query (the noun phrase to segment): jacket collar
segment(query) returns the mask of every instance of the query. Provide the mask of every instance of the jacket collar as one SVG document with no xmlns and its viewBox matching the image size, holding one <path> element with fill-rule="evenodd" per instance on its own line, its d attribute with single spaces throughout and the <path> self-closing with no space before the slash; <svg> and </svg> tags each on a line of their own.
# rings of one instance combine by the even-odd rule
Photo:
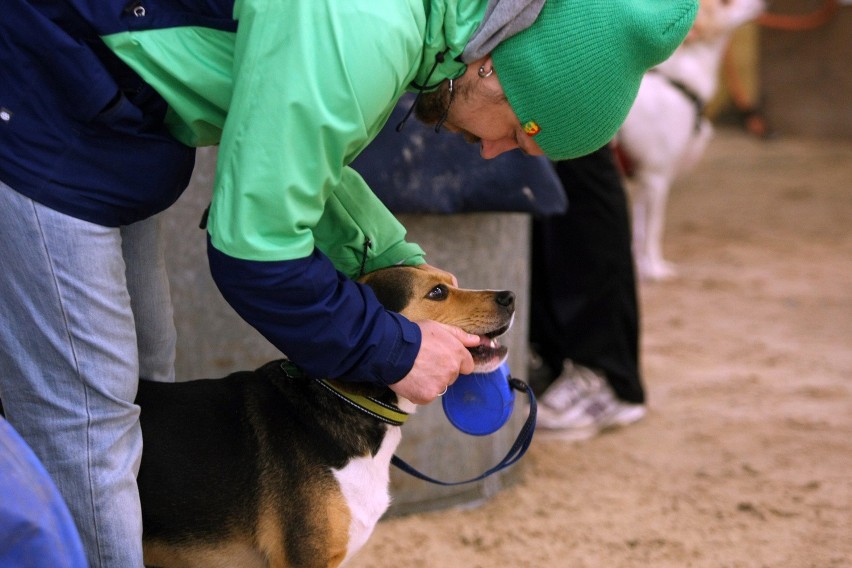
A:
<svg viewBox="0 0 852 568">
<path fill-rule="evenodd" d="M 426 87 L 426 91 L 433 90 L 445 79 L 458 77 L 465 72 L 466 64 L 459 59 L 468 42 L 483 20 L 488 0 L 423 0 L 425 15 L 424 44 L 423 55 L 413 82 Z M 444 54 L 443 61 L 435 65 L 439 54 Z"/>
</svg>

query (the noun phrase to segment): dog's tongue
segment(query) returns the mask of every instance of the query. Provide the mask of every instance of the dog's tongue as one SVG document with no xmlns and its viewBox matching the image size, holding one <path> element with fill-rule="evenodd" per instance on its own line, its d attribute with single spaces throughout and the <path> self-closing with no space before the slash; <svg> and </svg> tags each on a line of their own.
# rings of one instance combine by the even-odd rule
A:
<svg viewBox="0 0 852 568">
<path fill-rule="evenodd" d="M 483 369 L 487 367 L 489 371 L 493 368 L 492 363 L 504 357 L 508 351 L 507 347 L 500 345 L 496 339 L 483 336 L 479 336 L 479 343 L 477 346 L 468 348 L 473 357 L 476 368 Z"/>
</svg>

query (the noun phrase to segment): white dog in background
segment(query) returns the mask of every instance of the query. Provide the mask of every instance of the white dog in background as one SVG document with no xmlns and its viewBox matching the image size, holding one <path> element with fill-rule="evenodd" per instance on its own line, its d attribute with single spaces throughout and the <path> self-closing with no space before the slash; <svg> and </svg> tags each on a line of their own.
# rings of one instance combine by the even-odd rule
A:
<svg viewBox="0 0 852 568">
<path fill-rule="evenodd" d="M 662 257 L 662 244 L 667 200 L 671 184 L 678 175 L 687 171 L 698 161 L 712 135 L 712 125 L 703 115 L 703 108 L 717 90 L 719 70 L 731 35 L 735 28 L 757 17 L 764 8 L 763 0 L 702 0 L 696 21 L 686 40 L 669 59 L 647 73 L 643 79 L 635 102 L 615 141 L 618 152 L 630 166 L 628 184 L 633 202 L 633 247 L 639 277 L 645 280 L 661 280 L 675 275 L 675 268 Z"/>
</svg>

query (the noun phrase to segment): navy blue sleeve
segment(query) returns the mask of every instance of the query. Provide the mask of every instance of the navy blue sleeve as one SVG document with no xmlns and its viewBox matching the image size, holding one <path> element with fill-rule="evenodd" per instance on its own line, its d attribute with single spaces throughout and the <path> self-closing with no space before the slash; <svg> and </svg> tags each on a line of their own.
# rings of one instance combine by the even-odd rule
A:
<svg viewBox="0 0 852 568">
<path fill-rule="evenodd" d="M 208 240 L 208 256 L 212 276 L 223 296 L 239 315 L 310 376 L 369 382 L 387 385 L 402 379 L 412 367 L 420 346 L 421 336 L 419 327 L 399 314 L 388 311 L 380 304 L 369 287 L 351 280 L 336 270 L 330 260 L 317 249 L 310 257 L 284 261 L 250 261 L 234 258 L 217 250 Z"/>
</svg>

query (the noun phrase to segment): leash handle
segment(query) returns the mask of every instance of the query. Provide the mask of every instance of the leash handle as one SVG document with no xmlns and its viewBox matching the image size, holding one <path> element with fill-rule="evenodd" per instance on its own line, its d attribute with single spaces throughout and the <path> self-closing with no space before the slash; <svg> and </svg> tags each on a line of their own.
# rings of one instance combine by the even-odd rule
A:
<svg viewBox="0 0 852 568">
<path fill-rule="evenodd" d="M 453 486 L 477 482 L 514 464 L 525 454 L 531 443 L 536 425 L 537 405 L 534 395 L 530 386 L 519 379 L 510 377 L 509 382 L 511 387 L 527 394 L 530 404 L 529 414 L 509 451 L 503 459 L 494 466 L 478 476 L 466 480 L 450 482 L 435 479 L 419 471 L 396 455 L 392 456 L 391 463 L 403 471 L 419 479 L 435 484 L 445 486 Z"/>
</svg>

